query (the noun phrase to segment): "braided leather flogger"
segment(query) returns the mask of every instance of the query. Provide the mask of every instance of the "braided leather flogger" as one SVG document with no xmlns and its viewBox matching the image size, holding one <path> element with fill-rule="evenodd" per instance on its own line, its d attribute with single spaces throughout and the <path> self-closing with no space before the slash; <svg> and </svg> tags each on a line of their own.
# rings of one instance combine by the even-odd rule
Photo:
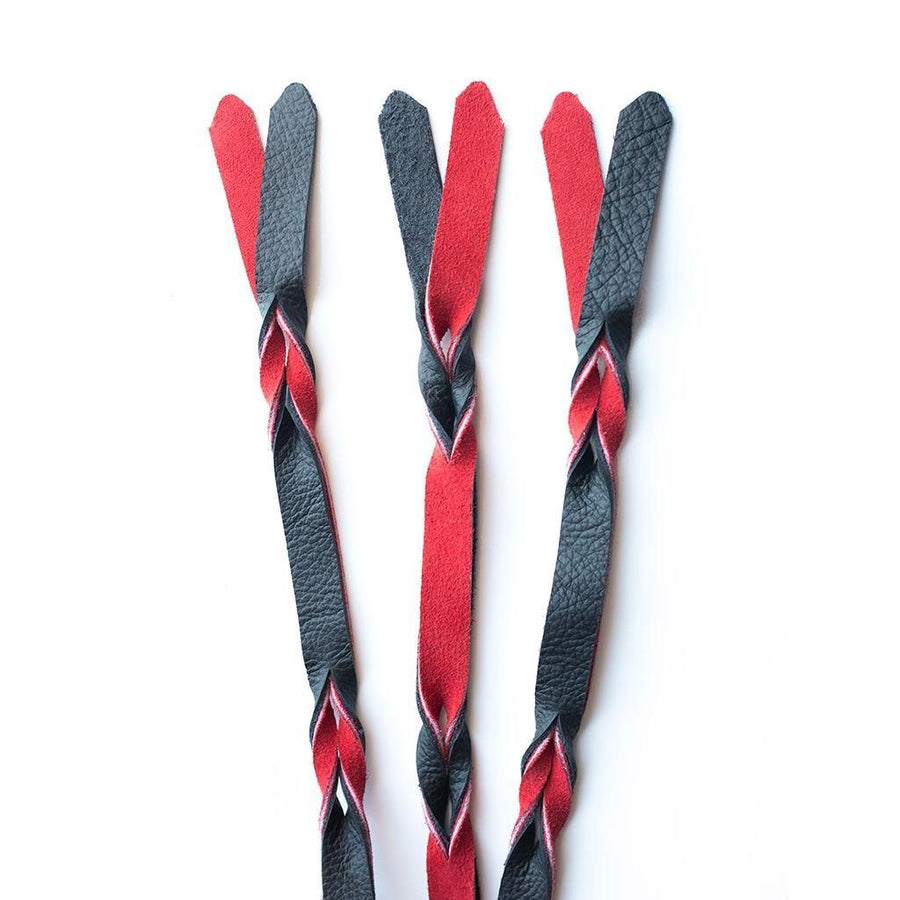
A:
<svg viewBox="0 0 900 900">
<path fill-rule="evenodd" d="M 426 478 L 424 542 L 419 632 L 417 702 L 423 723 L 417 747 L 417 767 L 429 833 L 426 858 L 430 900 L 473 900 L 478 895 L 474 840 L 469 810 L 472 789 L 470 740 L 465 718 L 468 683 L 473 585 L 476 442 L 472 419 L 476 398 L 474 358 L 470 341 L 471 323 L 481 285 L 504 128 L 486 85 L 474 82 L 457 98 L 445 182 L 443 191 L 426 108 L 399 91 L 388 97 L 379 120 L 392 190 L 415 296 L 416 316 L 422 338 L 418 376 L 436 443 Z"/>
<path fill-rule="evenodd" d="M 226 96 L 218 107 L 210 133 L 244 263 L 262 315 L 259 345 L 262 389 L 269 406 L 269 425 L 276 481 L 292 575 L 304 660 L 315 703 L 310 730 L 314 766 L 321 789 L 322 877 L 324 900 L 369 900 L 374 897 L 370 836 L 363 805 L 366 776 L 363 729 L 355 713 L 357 687 L 340 553 L 325 470 L 315 437 L 316 403 L 314 367 L 305 339 L 307 308 L 304 290 L 304 262 L 307 214 L 316 137 L 316 109 L 303 85 L 289 85 L 272 109 L 265 156 L 252 111 L 235 96 Z M 345 810 L 337 796 L 339 784 L 346 799 Z"/>
<path fill-rule="evenodd" d="M 519 811 L 498 900 L 548 900 L 554 888 L 556 840 L 568 817 L 575 775 L 574 744 L 587 699 L 607 579 L 615 506 L 615 457 L 623 435 L 628 394 L 625 361 L 671 123 L 668 107 L 659 95 L 648 92 L 621 111 L 605 191 L 590 117 L 573 94 L 559 94 L 542 132 L 562 251 L 579 363 L 573 380 L 569 422 L 572 439 L 558 556 L 539 659 L 535 701 L 536 734 L 522 762 Z M 388 98 L 379 120 L 422 336 L 418 376 L 437 444 L 427 473 L 417 700 L 423 722 L 416 760 L 429 830 L 427 869 L 430 900 L 475 900 L 479 896 L 471 820 L 471 750 L 466 721 L 473 578 L 475 505 L 475 369 L 469 331 L 481 284 L 504 129 L 485 85 L 473 84 L 457 99 L 446 178 L 443 190 L 426 109 L 399 91 Z M 366 778 L 363 731 L 355 713 L 356 681 L 339 548 L 324 467 L 315 437 L 316 399 L 313 363 L 304 339 L 307 313 L 303 285 L 306 219 L 315 143 L 316 111 L 304 87 L 292 84 L 273 108 L 265 156 L 251 110 L 233 95 L 222 100 L 210 130 L 241 253 L 263 317 L 260 346 L 262 388 L 270 407 L 269 428 L 308 678 L 316 700 L 311 729 L 314 765 L 321 788 L 322 874 L 324 900 L 374 898 L 370 839 L 362 802 Z M 346 811 L 337 797 L 338 785 L 346 798 Z"/>
<path fill-rule="evenodd" d="M 555 842 L 567 819 L 576 771 L 573 748 L 587 699 L 607 581 L 615 503 L 615 457 L 623 435 L 629 391 L 625 363 L 631 339 L 633 318 L 671 124 L 670 112 L 660 95 L 646 92 L 620 113 L 604 194 L 591 118 L 573 94 L 558 95 L 542 132 L 564 262 L 579 361 L 573 378 L 569 425 L 574 444 L 570 455 L 557 562 L 541 646 L 535 695 L 536 734 L 523 759 L 519 797 L 520 809 L 500 887 L 499 900 L 546 900 L 552 893 L 555 874 Z"/>
</svg>

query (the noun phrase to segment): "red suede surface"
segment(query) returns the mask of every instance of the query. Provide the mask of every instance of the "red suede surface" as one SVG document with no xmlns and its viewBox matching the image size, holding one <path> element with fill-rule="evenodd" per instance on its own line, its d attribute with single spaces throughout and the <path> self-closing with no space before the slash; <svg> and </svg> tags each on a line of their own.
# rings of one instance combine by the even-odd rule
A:
<svg viewBox="0 0 900 900">
<path fill-rule="evenodd" d="M 591 118 L 576 96 L 565 91 L 557 96 L 542 130 L 545 157 L 554 203 L 565 271 L 573 329 L 577 330 L 586 279 L 603 195 L 603 180 Z M 573 390 L 569 414 L 570 431 L 577 447 L 585 438 L 587 429 L 596 423 L 611 472 L 615 471 L 614 458 L 624 431 L 625 407 L 613 361 L 604 336 L 600 345 Z"/>
<path fill-rule="evenodd" d="M 426 309 L 433 336 L 439 343 L 447 331 L 455 339 L 473 314 L 480 289 L 490 228 L 504 127 L 485 83 L 475 82 L 457 98 L 446 173 L 432 255 Z"/>
<path fill-rule="evenodd" d="M 234 95 L 226 95 L 220 102 L 209 130 L 246 272 L 255 296 L 255 256 L 264 153 L 254 114 L 246 104 Z"/>
<path fill-rule="evenodd" d="M 444 752 L 463 707 L 468 685 L 473 580 L 474 486 L 477 452 L 473 418 L 474 398 L 457 429 L 449 458 L 436 446 L 426 477 L 425 517 L 418 659 L 419 696 L 437 741 Z M 457 98 L 448 162 L 432 256 L 425 313 L 433 346 L 451 372 L 458 339 L 472 318 L 480 291 L 492 215 L 504 128 L 486 84 L 474 82 Z M 474 900 L 476 888 L 475 849 L 467 797 L 454 824 L 447 850 L 432 831 L 426 854 L 430 900 Z M 450 333 L 446 353 L 442 348 L 442 340 Z"/>
<path fill-rule="evenodd" d="M 458 427 L 449 460 L 437 448 L 430 464 L 426 486 L 425 532 L 420 620 L 419 667 L 421 697 L 434 721 L 439 721 L 444 710 L 449 734 L 466 695 L 468 673 L 472 588 L 474 472 L 477 452 L 472 416 L 474 401 Z M 486 85 L 475 82 L 457 98 L 446 176 L 432 256 L 427 302 L 438 343 L 448 329 L 455 340 L 472 316 L 480 289 L 498 173 L 503 126 Z M 448 369 L 452 368 L 453 341 L 444 358 Z"/>
<path fill-rule="evenodd" d="M 427 844 L 426 861 L 429 900 L 475 900 L 476 893 L 475 846 L 470 816 L 466 810 L 466 814 L 460 817 L 459 826 L 451 842 L 449 854 L 445 854 L 439 842 L 431 835 Z"/>
<path fill-rule="evenodd" d="M 557 96 L 545 121 L 541 134 L 554 203 L 564 263 L 573 329 L 577 329 L 589 263 L 599 216 L 603 190 L 603 182 L 596 142 L 590 115 L 574 94 L 565 91 Z"/>
<path fill-rule="evenodd" d="M 424 705 L 435 720 L 439 721 L 444 710 L 449 734 L 465 699 L 467 687 L 472 596 L 474 512 L 474 481 L 476 461 L 476 438 L 470 424 L 460 436 L 450 460 L 445 459 L 439 448 L 434 449 L 426 477 L 424 534 L 418 657 L 419 687 Z"/>
</svg>

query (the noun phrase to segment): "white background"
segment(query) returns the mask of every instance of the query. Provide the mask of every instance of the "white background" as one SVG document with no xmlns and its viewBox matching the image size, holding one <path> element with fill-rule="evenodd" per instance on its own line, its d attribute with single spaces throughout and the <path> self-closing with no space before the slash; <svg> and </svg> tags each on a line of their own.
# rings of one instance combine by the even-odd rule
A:
<svg viewBox="0 0 900 900">
<path fill-rule="evenodd" d="M 455 95 L 475 78 L 488 81 L 507 129 L 476 343 L 480 382 L 479 559 L 471 709 L 477 788 L 474 812 L 484 898 L 495 896 L 516 804 L 519 759 L 532 734 L 532 686 L 557 537 L 568 446 L 566 411 L 574 348 L 539 129 L 557 91 L 575 90 L 593 115 L 605 166 L 619 109 L 648 88 L 665 94 L 675 121 L 630 360 L 634 401 L 620 458 L 620 508 L 613 573 L 591 700 L 579 744 L 576 804 L 561 842 L 558 896 L 570 900 L 897 898 L 898 588 L 896 173 L 895 32 L 870 3 L 429 4 L 322 3 L 19 4 L 5 11 L 0 61 L 3 100 L 0 511 L 0 895 L 11 900 L 39 898 L 313 898 L 319 894 L 316 790 L 307 735 L 310 710 L 256 372 L 256 319 L 206 131 L 220 95 L 235 91 L 255 108 L 264 131 L 269 107 L 289 81 L 304 81 L 320 109 L 310 243 L 310 342 L 319 368 L 320 437 L 331 473 L 352 605 L 370 773 L 367 796 L 380 898 L 424 898 L 424 832 L 415 776 L 414 668 L 424 474 L 432 443 L 416 384 L 418 331 L 376 123 L 385 96 L 400 87 L 428 105 L 441 161 L 446 155 Z"/>
</svg>

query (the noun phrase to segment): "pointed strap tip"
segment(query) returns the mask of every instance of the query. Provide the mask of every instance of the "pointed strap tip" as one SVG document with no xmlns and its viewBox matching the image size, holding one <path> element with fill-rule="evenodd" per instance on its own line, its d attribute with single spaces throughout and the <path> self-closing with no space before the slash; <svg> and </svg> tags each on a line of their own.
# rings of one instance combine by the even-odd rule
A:
<svg viewBox="0 0 900 900">
<path fill-rule="evenodd" d="M 254 118 L 253 113 L 249 106 L 235 94 L 229 94 L 222 97 L 218 104 L 209 129 L 211 132 L 221 126 L 226 119 L 230 119 L 236 116 L 244 116 L 251 119 Z"/>
<path fill-rule="evenodd" d="M 485 81 L 472 81 L 467 86 L 460 94 L 459 96 L 467 95 L 476 96 L 478 95 L 487 97 L 492 99 L 491 93 Z"/>
<path fill-rule="evenodd" d="M 427 109 L 409 94 L 399 90 L 394 90 L 389 94 L 384 103 L 379 118 L 379 122 L 383 122 L 389 118 L 393 114 L 401 112 L 408 114 L 427 116 Z"/>
<path fill-rule="evenodd" d="M 479 81 L 474 81 L 467 86 L 458 96 L 456 100 L 457 109 L 463 106 L 480 106 L 488 119 L 494 119 L 497 127 L 502 132 L 504 126 L 489 88 L 485 82 Z"/>
<path fill-rule="evenodd" d="M 671 124 L 672 116 L 666 101 L 658 92 L 648 91 L 637 97 L 620 112 L 620 119 L 640 115 L 645 121 L 646 129 L 662 127 Z"/>
<path fill-rule="evenodd" d="M 284 90 L 270 111 L 276 115 L 283 110 L 292 107 L 298 109 L 309 108 L 314 115 L 317 115 L 317 110 L 314 102 L 307 88 L 301 83 L 295 82 L 288 85 Z"/>
<path fill-rule="evenodd" d="M 541 130 L 542 135 L 549 128 L 553 127 L 558 121 L 569 119 L 581 119 L 592 124 L 591 116 L 576 94 L 567 91 L 559 93 L 555 98 Z"/>
<path fill-rule="evenodd" d="M 655 106 L 668 111 L 668 106 L 662 95 L 654 91 L 648 91 L 641 94 L 637 99 L 639 101 L 647 105 Z"/>
</svg>

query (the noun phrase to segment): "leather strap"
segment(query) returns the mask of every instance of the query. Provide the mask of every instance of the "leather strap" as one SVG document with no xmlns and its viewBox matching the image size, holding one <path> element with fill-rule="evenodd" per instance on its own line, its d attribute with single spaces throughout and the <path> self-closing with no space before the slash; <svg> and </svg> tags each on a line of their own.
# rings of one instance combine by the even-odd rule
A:
<svg viewBox="0 0 900 900">
<path fill-rule="evenodd" d="M 475 363 L 470 341 L 471 323 L 480 290 L 492 214 L 504 127 L 486 85 L 474 82 L 457 98 L 445 184 L 442 191 L 427 110 L 406 94 L 395 92 L 388 97 L 379 119 L 386 160 L 415 299 L 416 316 L 422 339 L 419 361 L 419 380 L 436 443 L 426 478 L 424 540 L 418 654 L 417 701 L 423 724 L 417 746 L 417 767 L 429 833 L 426 858 L 430 900 L 473 900 L 478 895 L 474 839 L 469 812 L 472 792 L 470 739 L 465 719 L 469 669 L 474 550 L 476 439 L 472 420 L 476 400 Z"/>
<path fill-rule="evenodd" d="M 248 277 L 255 270 L 255 291 L 263 322 L 259 340 L 262 390 L 269 405 L 269 431 L 273 449 L 275 475 L 295 595 L 304 660 L 315 703 L 310 729 L 314 766 L 321 790 L 322 878 L 324 900 L 369 900 L 374 897 L 370 836 L 363 805 L 366 776 L 364 732 L 355 712 L 357 686 L 341 559 L 328 484 L 314 429 L 317 409 L 314 366 L 305 338 L 307 310 L 304 288 L 306 225 L 316 138 L 316 109 L 304 86 L 291 84 L 272 108 L 264 157 L 252 111 L 235 96 L 222 99 L 210 132 Z M 338 786 L 344 795 L 344 806 L 338 798 Z"/>
<path fill-rule="evenodd" d="M 500 887 L 499 900 L 545 900 L 551 896 L 555 877 L 555 842 L 568 817 L 576 772 L 574 746 L 587 698 L 607 581 L 615 507 L 615 458 L 623 433 L 629 389 L 625 364 L 631 339 L 633 318 L 671 124 L 670 112 L 661 96 L 646 92 L 620 113 L 604 195 L 590 117 L 571 93 L 558 96 L 542 132 L 562 248 L 579 359 L 573 381 L 569 423 L 573 439 L 563 510 L 558 555 L 540 652 L 535 695 L 536 735 L 524 756 L 519 797 L 520 809 Z M 599 221 L 591 244 L 598 209 Z"/>
</svg>

